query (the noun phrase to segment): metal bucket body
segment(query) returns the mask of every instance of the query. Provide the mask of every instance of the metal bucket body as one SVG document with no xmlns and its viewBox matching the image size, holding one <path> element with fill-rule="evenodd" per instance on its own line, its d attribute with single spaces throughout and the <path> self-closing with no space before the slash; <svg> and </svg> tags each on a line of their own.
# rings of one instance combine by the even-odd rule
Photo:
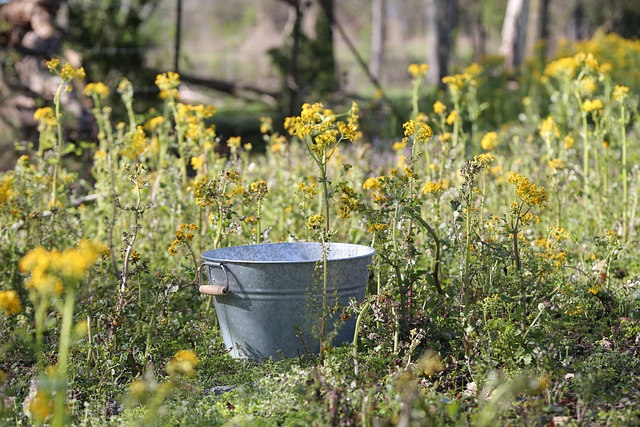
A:
<svg viewBox="0 0 640 427">
<path fill-rule="evenodd" d="M 308 353 L 317 354 L 319 350 L 319 326 L 322 303 L 322 247 L 320 243 L 310 242 L 293 242 L 250 245 L 231 247 L 208 251 L 202 254 L 210 285 L 228 286 L 228 293 L 214 296 L 214 303 L 224 342 L 234 358 L 247 358 L 257 361 L 267 357 L 294 357 Z M 327 307 L 334 307 L 337 298 L 341 307 L 347 306 L 352 298 L 360 301 L 364 298 L 368 277 L 368 267 L 375 250 L 366 246 L 331 242 L 328 246 L 327 277 Z M 355 324 L 355 317 L 345 321 L 339 319 L 339 311 L 330 315 L 325 326 L 325 334 L 337 331 L 333 344 L 338 345 L 353 340 Z"/>
</svg>

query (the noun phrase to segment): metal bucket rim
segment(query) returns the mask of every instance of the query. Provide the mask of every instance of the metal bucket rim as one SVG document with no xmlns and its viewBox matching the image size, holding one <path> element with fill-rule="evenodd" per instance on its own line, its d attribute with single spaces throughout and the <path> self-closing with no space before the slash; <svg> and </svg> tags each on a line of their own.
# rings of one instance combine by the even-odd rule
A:
<svg viewBox="0 0 640 427">
<path fill-rule="evenodd" d="M 299 246 L 320 245 L 320 242 L 279 242 L 275 243 L 250 244 L 246 245 L 232 246 L 206 251 L 200 255 L 204 259 L 205 265 L 209 262 L 217 263 L 256 264 L 314 264 L 321 260 L 321 258 L 313 260 L 297 259 L 299 260 L 287 260 L 265 259 L 258 260 L 244 259 L 239 259 L 228 256 L 216 256 L 216 252 L 232 250 L 240 250 L 245 248 L 262 246 L 262 247 L 285 246 Z M 369 246 L 349 243 L 329 242 L 328 246 L 347 246 L 365 249 L 367 253 L 350 256 L 337 258 L 329 258 L 328 262 L 332 262 L 370 258 L 376 253 L 375 249 Z"/>
</svg>

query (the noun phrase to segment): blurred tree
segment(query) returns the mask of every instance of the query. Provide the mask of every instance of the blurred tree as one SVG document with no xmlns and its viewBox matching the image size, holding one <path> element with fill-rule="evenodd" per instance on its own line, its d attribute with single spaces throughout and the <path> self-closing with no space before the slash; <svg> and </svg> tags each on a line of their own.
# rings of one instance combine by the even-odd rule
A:
<svg viewBox="0 0 640 427">
<path fill-rule="evenodd" d="M 439 83 L 443 77 L 447 75 L 450 60 L 453 49 L 453 43 L 454 31 L 457 27 L 458 11 L 458 0 L 425 0 L 424 6 L 426 21 L 425 25 L 427 33 L 427 47 L 426 58 L 431 70 L 428 76 L 429 83 Z"/>
<path fill-rule="evenodd" d="M 268 50 L 271 58 L 283 77 L 283 93 L 288 95 L 283 100 L 283 107 L 290 116 L 299 109 L 300 103 L 311 98 L 325 98 L 339 89 L 338 81 L 336 77 L 336 67 L 333 36 L 334 10 L 333 0 L 318 0 L 314 2 L 301 0 L 281 0 L 290 5 L 293 11 L 294 21 L 288 42 L 282 47 Z M 322 13 L 308 14 L 315 18 L 314 28 L 315 35 L 306 34 L 302 30 L 302 21 L 305 14 L 309 12 L 309 7 L 316 7 Z"/>
<path fill-rule="evenodd" d="M 154 11 L 160 0 L 68 0 L 68 25 L 66 29 L 65 41 L 69 46 L 82 54 L 84 66 L 90 81 L 118 81 L 123 74 L 134 83 L 140 78 L 144 78 L 147 83 L 149 76 L 145 73 L 144 60 L 146 51 L 154 42 L 144 38 L 141 31 L 141 25 Z"/>
<path fill-rule="evenodd" d="M 381 77 L 382 66 L 385 60 L 386 29 L 387 15 L 387 0 L 372 0 L 371 7 L 371 52 L 369 68 L 372 75 L 378 79 Z"/>
<path fill-rule="evenodd" d="M 529 0 L 509 0 L 505 13 L 505 17 L 502 29 L 502 38 L 499 50 L 500 54 L 504 56 L 506 65 L 508 69 L 516 70 L 521 64 L 524 58 L 524 53 L 528 20 Z"/>
</svg>

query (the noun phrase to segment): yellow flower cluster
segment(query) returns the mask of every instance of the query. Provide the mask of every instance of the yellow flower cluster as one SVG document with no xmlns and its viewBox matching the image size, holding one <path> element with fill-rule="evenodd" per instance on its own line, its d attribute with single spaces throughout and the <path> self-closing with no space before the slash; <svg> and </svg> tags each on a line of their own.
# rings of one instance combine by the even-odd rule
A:
<svg viewBox="0 0 640 427">
<path fill-rule="evenodd" d="M 16 292 L 12 290 L 7 291 L 0 291 L 0 310 L 4 311 L 7 316 L 17 314 L 22 311 L 22 307 L 18 296 Z"/>
<path fill-rule="evenodd" d="M 405 137 L 413 136 L 417 141 L 425 141 L 430 138 L 433 134 L 431 127 L 425 123 L 413 120 L 409 120 L 403 124 L 404 132 Z"/>
<path fill-rule="evenodd" d="M 424 194 L 432 194 L 437 195 L 439 194 L 447 188 L 448 184 L 448 182 L 444 181 L 435 182 L 433 181 L 429 181 L 431 182 L 426 182 L 422 188 L 423 195 Z"/>
<path fill-rule="evenodd" d="M 550 140 L 555 137 L 559 137 L 560 133 L 558 128 L 552 116 L 548 116 L 547 118 L 542 121 L 539 127 L 539 132 L 541 136 L 544 140 Z"/>
<path fill-rule="evenodd" d="M 385 224 L 377 223 L 373 223 L 367 227 L 367 231 L 370 233 L 376 233 L 381 232 L 387 229 L 389 225 Z"/>
<path fill-rule="evenodd" d="M 81 280 L 87 271 L 97 260 L 104 247 L 94 242 L 87 240 L 81 240 L 77 247 L 61 251 L 55 249 L 50 251 L 42 247 L 37 247 L 28 252 L 20 261 L 19 266 L 20 270 L 25 273 L 30 273 L 30 277 L 26 284 L 27 289 L 32 289 L 43 295 L 58 295 L 62 293 L 64 284 L 75 283 Z"/>
<path fill-rule="evenodd" d="M 514 172 L 510 172 L 508 176 L 508 182 L 515 185 L 516 189 L 516 195 L 526 203 L 531 206 L 538 206 L 542 207 L 546 206 L 548 199 L 546 191 L 541 187 L 539 187 L 532 183 L 524 176 Z"/>
<path fill-rule="evenodd" d="M 629 87 L 626 86 L 616 85 L 613 92 L 612 98 L 616 101 L 621 102 L 629 96 L 629 91 L 630 91 Z"/>
<path fill-rule="evenodd" d="M 267 194 L 268 192 L 267 183 L 263 180 L 259 180 L 253 182 L 249 184 L 249 193 L 255 197 L 256 198 L 260 199 L 264 198 Z"/>
<path fill-rule="evenodd" d="M 457 111 L 455 110 L 454 110 L 447 116 L 446 121 L 447 125 L 451 126 L 461 120 L 461 118 Z"/>
<path fill-rule="evenodd" d="M 563 76 L 570 78 L 574 77 L 578 71 L 584 69 L 588 71 L 600 73 L 605 73 L 609 67 L 604 64 L 600 66 L 597 60 L 592 53 L 579 52 L 573 56 L 560 58 L 547 64 L 543 73 L 545 77 L 553 77 L 557 78 Z"/>
<path fill-rule="evenodd" d="M 165 117 L 161 116 L 156 116 L 147 120 L 144 125 L 144 129 L 149 132 L 153 132 L 157 129 L 161 127 L 166 121 Z"/>
<path fill-rule="evenodd" d="M 381 183 L 379 179 L 374 177 L 369 177 L 371 178 L 367 178 L 363 184 L 363 189 L 368 190 L 376 190 L 381 188 Z"/>
<path fill-rule="evenodd" d="M 192 224 L 181 224 L 175 234 L 175 238 L 171 244 L 168 248 L 168 252 L 172 255 L 176 255 L 178 252 L 178 247 L 182 244 L 188 244 L 194 237 L 193 231 L 195 231 L 199 228 L 196 224 L 190 223 Z"/>
<path fill-rule="evenodd" d="M 296 193 L 300 195 L 303 199 L 307 200 L 312 199 L 317 195 L 317 191 L 315 185 L 315 184 L 308 185 L 304 182 L 300 182 L 299 184 L 298 182 Z"/>
<path fill-rule="evenodd" d="M 47 128 L 52 128 L 56 126 L 57 122 L 54 113 L 53 109 L 50 107 L 43 107 L 35 110 L 33 118 L 39 122 L 40 126 Z"/>
<path fill-rule="evenodd" d="M 424 64 L 413 64 L 409 65 L 408 70 L 408 71 L 414 79 L 419 78 L 421 78 L 425 76 L 429 68 L 428 65 L 423 63 Z"/>
<path fill-rule="evenodd" d="M 88 83 L 85 88 L 83 92 L 86 96 L 97 96 L 101 98 L 106 98 L 110 95 L 110 90 L 108 86 L 101 82 L 94 83 Z"/>
<path fill-rule="evenodd" d="M 177 115 L 176 119 L 179 125 L 185 127 L 185 138 L 193 140 L 197 140 L 203 136 L 211 138 L 215 137 L 215 128 L 211 126 L 205 129 L 204 120 L 211 118 L 216 113 L 216 109 L 214 106 L 196 105 L 190 105 L 179 103 L 177 106 Z"/>
<path fill-rule="evenodd" d="M 575 142 L 574 138 L 570 135 L 566 135 L 563 139 L 565 149 L 569 149 L 573 147 L 575 143 Z"/>
<path fill-rule="evenodd" d="M 550 169 L 554 172 L 560 171 L 561 170 L 565 168 L 565 164 L 563 160 L 559 158 L 556 158 L 549 161 L 548 160 L 548 165 Z"/>
<path fill-rule="evenodd" d="M 193 169 L 196 171 L 200 170 L 203 166 L 205 161 L 204 156 L 195 156 L 191 158 L 190 163 Z"/>
<path fill-rule="evenodd" d="M 314 155 L 319 156 L 331 150 L 339 140 L 338 137 L 352 141 L 358 136 L 358 117 L 359 109 L 356 103 L 352 103 L 352 105 L 346 120 L 338 122 L 337 117 L 331 109 L 326 109 L 323 104 L 318 102 L 313 104 L 305 103 L 302 107 L 300 116 L 288 117 L 285 119 L 284 126 L 290 135 L 309 142 L 309 148 Z"/>
<path fill-rule="evenodd" d="M 593 99 L 595 100 L 585 100 L 582 105 L 583 110 L 588 113 L 591 112 L 595 112 L 603 110 L 604 106 L 602 101 L 598 99 Z"/>
<path fill-rule="evenodd" d="M 7 174 L 0 178 L 0 206 L 5 204 L 12 197 L 14 193 L 13 188 L 13 177 Z"/>
<path fill-rule="evenodd" d="M 260 132 L 263 134 L 267 134 L 273 131 L 273 121 L 271 117 L 261 117 L 260 120 Z"/>
<path fill-rule="evenodd" d="M 318 214 L 314 214 L 309 217 L 306 223 L 306 226 L 310 229 L 318 229 L 322 227 L 325 219 L 324 216 Z"/>
<path fill-rule="evenodd" d="M 181 83 L 179 74 L 175 72 L 167 72 L 165 73 L 159 74 L 156 76 L 155 83 L 157 87 L 161 90 L 168 90 L 177 88 Z"/>
<path fill-rule="evenodd" d="M 195 374 L 195 369 L 199 363 L 199 359 L 196 353 L 192 350 L 179 350 L 166 365 L 166 370 L 169 375 L 185 375 L 192 378 Z"/>
<path fill-rule="evenodd" d="M 482 138 L 480 143 L 483 150 L 487 151 L 491 151 L 497 146 L 498 142 L 498 137 L 496 132 L 487 132 Z"/>
<path fill-rule="evenodd" d="M 444 105 L 441 101 L 437 100 L 433 105 L 433 107 L 434 113 L 440 115 L 445 113 L 447 109 L 446 105 Z"/>
<path fill-rule="evenodd" d="M 474 162 L 479 166 L 483 168 L 495 160 L 495 156 L 493 154 L 489 153 L 483 153 L 476 156 L 474 156 Z"/>
<path fill-rule="evenodd" d="M 556 242 L 544 238 L 540 238 L 533 241 L 533 246 L 541 251 L 539 255 L 543 258 L 551 262 L 555 268 L 559 268 L 563 266 L 566 260 L 567 256 L 566 252 L 558 249 Z"/>
<path fill-rule="evenodd" d="M 45 64 L 46 68 L 52 73 L 60 76 L 63 82 L 64 83 L 68 83 L 75 79 L 82 80 L 87 76 L 83 67 L 76 68 L 72 67 L 69 63 L 65 63 L 61 68 L 60 65 L 60 61 L 54 58 L 49 60 Z"/>
<path fill-rule="evenodd" d="M 453 99 L 458 99 L 462 93 L 463 89 L 468 86 L 472 86 L 476 85 L 476 81 L 474 79 L 474 75 L 478 73 L 478 69 L 474 68 L 467 69 L 472 72 L 466 72 L 458 74 L 451 76 L 446 76 L 442 78 L 442 83 L 447 85 Z"/>
<path fill-rule="evenodd" d="M 127 145 L 121 151 L 121 155 L 130 159 L 135 159 L 144 152 L 147 142 L 147 138 L 142 126 L 137 126 L 137 128 L 127 134 L 125 140 Z"/>
<path fill-rule="evenodd" d="M 359 205 L 358 199 L 354 197 L 354 190 L 346 184 L 341 187 L 341 193 L 339 201 L 338 211 L 337 213 L 340 218 L 349 218 L 352 212 L 358 209 Z"/>
</svg>

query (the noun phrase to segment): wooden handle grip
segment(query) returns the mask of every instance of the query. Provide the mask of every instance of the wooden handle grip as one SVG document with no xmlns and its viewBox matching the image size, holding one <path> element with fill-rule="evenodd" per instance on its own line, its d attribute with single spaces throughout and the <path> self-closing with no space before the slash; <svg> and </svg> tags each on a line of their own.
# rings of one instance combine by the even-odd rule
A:
<svg viewBox="0 0 640 427">
<path fill-rule="evenodd" d="M 201 285 L 199 288 L 200 293 L 206 294 L 209 295 L 225 295 L 228 293 L 228 289 L 226 287 L 215 285 Z"/>
</svg>

